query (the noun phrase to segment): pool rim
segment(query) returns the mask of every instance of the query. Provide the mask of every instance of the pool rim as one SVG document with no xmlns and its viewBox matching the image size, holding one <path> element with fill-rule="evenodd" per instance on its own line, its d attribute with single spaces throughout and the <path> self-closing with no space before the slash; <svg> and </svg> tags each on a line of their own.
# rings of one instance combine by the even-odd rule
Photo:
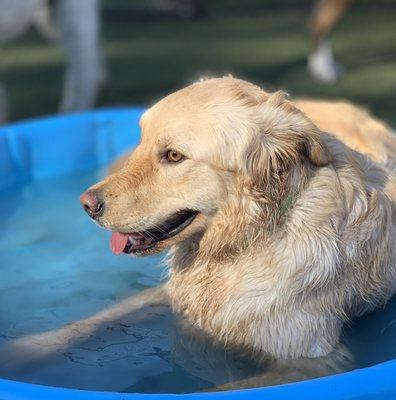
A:
<svg viewBox="0 0 396 400">
<path fill-rule="evenodd" d="M 233 400 L 248 399 L 257 399 L 276 400 L 289 399 L 320 400 L 385 399 L 396 398 L 396 382 L 395 378 L 396 368 L 396 360 L 392 360 L 380 364 L 335 375 L 292 383 L 266 387 L 216 392 L 206 392 L 179 394 L 155 393 L 125 393 L 98 391 L 83 390 L 48 386 L 10 380 L 0 379 L 0 399 L 33 400 L 37 399 L 44 400 L 51 399 L 64 400 L 68 399 L 85 400 L 89 399 L 102 400 L 147 400 L 151 399 L 172 400 L 183 398 L 196 400 L 228 398 Z"/>
</svg>

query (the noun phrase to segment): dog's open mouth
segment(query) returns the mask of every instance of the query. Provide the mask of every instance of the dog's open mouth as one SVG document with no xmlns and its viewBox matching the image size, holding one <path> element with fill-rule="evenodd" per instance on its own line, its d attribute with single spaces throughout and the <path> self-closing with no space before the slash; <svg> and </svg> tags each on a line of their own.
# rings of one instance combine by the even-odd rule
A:
<svg viewBox="0 0 396 400">
<path fill-rule="evenodd" d="M 111 249 L 115 254 L 126 253 L 126 254 L 144 252 L 154 248 L 157 243 L 170 238 L 176 235 L 189 226 L 199 212 L 192 210 L 183 210 L 176 213 L 164 222 L 154 228 L 139 232 L 124 233 L 114 232 L 112 234 L 110 244 Z"/>
</svg>

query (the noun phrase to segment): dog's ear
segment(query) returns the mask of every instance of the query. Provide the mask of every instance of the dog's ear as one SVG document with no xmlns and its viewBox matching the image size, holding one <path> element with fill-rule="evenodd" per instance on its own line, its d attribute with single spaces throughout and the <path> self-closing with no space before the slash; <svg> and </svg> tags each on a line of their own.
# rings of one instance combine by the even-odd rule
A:
<svg viewBox="0 0 396 400">
<path fill-rule="evenodd" d="M 305 147 L 306 153 L 308 157 L 312 164 L 319 167 L 326 166 L 331 160 L 331 155 L 327 147 L 323 143 L 320 139 L 320 135 L 322 134 L 318 131 L 308 137 L 305 141 Z"/>
<path fill-rule="evenodd" d="M 281 90 L 271 95 L 267 102 L 268 106 L 273 108 L 274 112 L 279 111 L 280 113 L 278 123 L 274 122 L 275 132 L 280 129 L 282 129 L 286 139 L 289 133 L 295 136 L 290 139 L 296 143 L 300 140 L 302 140 L 303 149 L 311 163 L 317 166 L 326 166 L 331 160 L 331 156 L 329 151 L 321 139 L 322 133 L 318 127 L 300 110 L 295 107 L 289 100 L 289 95 Z M 284 119 L 289 119 L 288 123 L 284 123 Z M 282 135 L 282 131 L 277 134 Z"/>
<path fill-rule="evenodd" d="M 270 96 L 258 109 L 258 115 L 256 121 L 256 131 L 251 140 L 247 148 L 246 155 L 246 169 L 254 176 L 259 176 L 263 177 L 263 172 L 272 173 L 278 173 L 299 159 L 305 157 L 314 165 L 320 167 L 327 165 L 331 160 L 331 155 L 325 144 L 322 140 L 322 133 L 308 117 L 301 111 L 296 108 L 288 99 L 288 95 L 284 91 L 279 91 Z"/>
</svg>

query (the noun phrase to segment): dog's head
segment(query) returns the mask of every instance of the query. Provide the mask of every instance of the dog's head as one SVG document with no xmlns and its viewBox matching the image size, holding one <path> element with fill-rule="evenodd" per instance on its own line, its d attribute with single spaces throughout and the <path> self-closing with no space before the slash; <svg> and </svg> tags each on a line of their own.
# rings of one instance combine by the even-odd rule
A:
<svg viewBox="0 0 396 400">
<path fill-rule="evenodd" d="M 141 142 L 125 163 L 123 168 L 92 187 L 82 195 L 81 200 L 86 210 L 97 223 L 113 232 L 111 242 L 114 253 L 150 254 L 186 240 L 202 237 L 220 211 L 225 209 L 241 193 L 236 190 L 242 180 L 248 187 L 265 190 L 265 186 L 276 185 L 272 178 L 282 176 L 295 164 L 304 160 L 314 167 L 322 166 L 329 162 L 329 155 L 321 139 L 321 133 L 308 118 L 293 106 L 280 91 L 270 96 L 258 87 L 247 82 L 228 77 L 199 82 L 168 96 L 149 109 L 141 118 Z"/>
</svg>

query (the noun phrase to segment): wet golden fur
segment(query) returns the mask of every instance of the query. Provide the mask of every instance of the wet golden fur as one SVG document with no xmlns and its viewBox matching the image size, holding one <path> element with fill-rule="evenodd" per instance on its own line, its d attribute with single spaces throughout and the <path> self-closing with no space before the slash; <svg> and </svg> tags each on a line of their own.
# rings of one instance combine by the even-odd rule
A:
<svg viewBox="0 0 396 400">
<path fill-rule="evenodd" d="M 329 353 L 337 342 L 344 322 L 386 302 L 395 291 L 396 277 L 395 259 L 395 180 L 394 169 L 396 142 L 386 126 L 361 109 L 343 102 L 290 101 L 282 92 L 270 94 L 247 82 L 228 77 L 198 82 L 163 99 L 144 114 L 141 121 L 142 140 L 131 156 L 114 167 L 113 174 L 95 186 L 104 193 L 106 208 L 100 223 L 110 230 L 127 233 L 149 229 L 181 209 L 199 210 L 199 216 L 180 234 L 159 244 L 152 252 L 169 248 L 169 279 L 166 285 L 173 309 L 221 342 L 246 349 L 256 355 L 263 354 L 279 358 L 318 357 Z M 161 154 L 171 148 L 183 153 L 186 160 L 174 165 L 161 163 Z"/>
</svg>

